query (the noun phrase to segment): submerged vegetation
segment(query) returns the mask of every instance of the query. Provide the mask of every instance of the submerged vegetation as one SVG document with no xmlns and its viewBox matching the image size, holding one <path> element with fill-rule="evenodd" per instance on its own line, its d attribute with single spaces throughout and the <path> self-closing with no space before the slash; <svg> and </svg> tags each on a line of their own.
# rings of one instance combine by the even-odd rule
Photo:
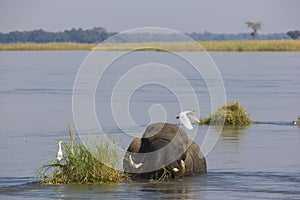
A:
<svg viewBox="0 0 300 200">
<path fill-rule="evenodd" d="M 195 45 L 191 45 L 193 42 L 146 42 L 144 43 L 114 43 L 102 44 L 98 45 L 96 44 L 74 43 L 24 43 L 4 44 L 0 44 L 0 51 L 32 51 L 36 50 L 40 51 L 45 50 L 88 50 L 111 51 L 122 51 L 135 50 L 139 49 L 153 51 L 162 51 L 166 49 L 170 51 L 199 51 L 199 47 L 195 49 Z M 207 51 L 300 51 L 300 40 L 238 40 L 236 41 L 199 41 L 199 44 Z"/>
<path fill-rule="evenodd" d="M 210 115 L 210 116 L 211 117 L 200 120 L 200 124 L 215 125 L 222 125 L 224 122 L 224 125 L 240 126 L 244 126 L 251 125 L 253 122 L 242 106 L 237 102 L 232 102 L 234 103 L 228 103 L 219 108 L 217 111 Z"/>
<path fill-rule="evenodd" d="M 49 164 L 43 165 L 39 171 L 39 173 L 43 183 L 48 184 L 68 184 L 72 183 L 89 184 L 116 183 L 123 182 L 128 180 L 128 176 L 125 174 L 113 168 L 108 166 L 103 163 L 108 163 L 112 166 L 118 162 L 118 151 L 116 147 L 117 143 L 111 139 L 104 141 L 100 141 L 101 145 L 94 145 L 94 149 L 89 149 L 84 145 L 80 139 L 74 136 L 71 126 L 69 124 L 70 144 L 63 142 L 63 157 L 61 161 L 54 160 Z"/>
</svg>

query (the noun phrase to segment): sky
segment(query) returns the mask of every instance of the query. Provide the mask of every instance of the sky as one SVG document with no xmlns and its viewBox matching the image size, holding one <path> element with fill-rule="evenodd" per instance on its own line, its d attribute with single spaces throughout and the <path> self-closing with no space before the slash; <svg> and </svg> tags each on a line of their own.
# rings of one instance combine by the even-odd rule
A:
<svg viewBox="0 0 300 200">
<path fill-rule="evenodd" d="M 215 33 L 232 33 L 249 32 L 245 24 L 246 21 L 263 22 L 263 28 L 261 33 L 284 33 L 291 30 L 300 29 L 300 0 L 184 0 L 105 0 L 33 0 L 0 0 L 0 32 L 5 33 L 17 30 L 22 31 L 26 30 L 43 29 L 49 31 L 61 31 L 73 28 L 83 28 L 104 27 L 108 31 L 114 31 L 119 32 L 140 27 L 162 27 L 176 30 L 183 33 L 190 32 L 202 32 L 207 31 Z"/>
</svg>

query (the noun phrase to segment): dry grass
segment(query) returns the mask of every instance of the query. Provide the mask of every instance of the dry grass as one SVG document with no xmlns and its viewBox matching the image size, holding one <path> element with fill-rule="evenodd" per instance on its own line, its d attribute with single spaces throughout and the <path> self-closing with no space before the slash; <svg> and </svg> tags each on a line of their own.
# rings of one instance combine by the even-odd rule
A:
<svg viewBox="0 0 300 200">
<path fill-rule="evenodd" d="M 35 50 L 39 51 L 46 50 L 93 50 L 91 49 L 102 51 L 121 51 L 136 50 L 165 51 L 163 50 L 174 51 L 198 51 L 202 48 L 191 42 L 156 42 L 148 43 L 137 43 L 107 44 L 95 45 L 97 44 L 88 44 L 66 43 L 50 43 L 38 44 L 34 43 L 14 44 L 0 44 L 0 51 L 26 51 Z M 198 43 L 207 51 L 300 51 L 300 40 L 244 40 L 242 41 L 202 41 Z"/>
<path fill-rule="evenodd" d="M 245 41 L 216 41 L 200 42 L 201 45 L 208 51 L 300 51 L 300 40 L 253 40 L 249 41 L 247 40 Z"/>
</svg>

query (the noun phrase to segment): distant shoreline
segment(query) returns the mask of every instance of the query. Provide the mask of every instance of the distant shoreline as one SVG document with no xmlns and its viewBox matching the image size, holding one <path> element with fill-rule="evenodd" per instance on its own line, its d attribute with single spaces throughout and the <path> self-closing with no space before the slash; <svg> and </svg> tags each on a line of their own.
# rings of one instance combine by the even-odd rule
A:
<svg viewBox="0 0 300 200">
<path fill-rule="evenodd" d="M 0 51 L 49 51 L 72 50 L 88 50 L 111 51 L 122 51 L 139 50 L 160 51 L 164 51 L 166 49 L 173 51 L 199 51 L 200 48 L 194 49 L 195 45 L 190 45 L 191 42 L 158 42 L 152 43 L 148 42 L 146 43 L 133 43 L 111 44 L 102 44 L 97 47 L 97 44 L 75 43 L 28 43 L 6 44 L 0 44 Z M 289 51 L 300 51 L 300 40 L 238 40 L 236 41 L 199 41 L 199 44 L 207 51 L 235 52 L 275 51 L 280 51 L 284 52 Z M 157 48 L 150 48 L 154 46 Z"/>
</svg>

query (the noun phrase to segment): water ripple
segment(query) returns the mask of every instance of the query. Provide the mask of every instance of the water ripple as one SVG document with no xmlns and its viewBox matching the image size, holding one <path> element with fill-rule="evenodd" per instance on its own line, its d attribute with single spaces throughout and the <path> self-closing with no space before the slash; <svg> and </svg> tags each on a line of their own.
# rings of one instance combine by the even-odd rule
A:
<svg viewBox="0 0 300 200">
<path fill-rule="evenodd" d="M 5 90 L 0 90 L 0 94 L 19 94 L 23 95 L 40 94 L 72 94 L 73 89 L 62 89 L 44 88 L 34 88 L 30 89 L 23 89 Z"/>
<path fill-rule="evenodd" d="M 18 178 L 10 177 L 4 177 L 0 178 L 0 189 L 1 195 L 18 197 L 41 198 L 100 198 L 113 199 L 117 198 L 124 199 L 136 198 L 141 199 L 147 199 L 154 196 L 164 199 L 176 199 L 180 198 L 191 199 L 212 199 L 224 199 L 225 196 L 228 199 L 235 199 L 239 198 L 248 199 L 256 198 L 261 199 L 295 199 L 300 197 L 300 177 L 299 173 L 262 172 L 239 172 L 213 171 L 205 175 L 174 180 L 166 182 L 138 182 L 118 184 L 96 185 L 44 185 L 30 177 L 22 177 Z"/>
</svg>

